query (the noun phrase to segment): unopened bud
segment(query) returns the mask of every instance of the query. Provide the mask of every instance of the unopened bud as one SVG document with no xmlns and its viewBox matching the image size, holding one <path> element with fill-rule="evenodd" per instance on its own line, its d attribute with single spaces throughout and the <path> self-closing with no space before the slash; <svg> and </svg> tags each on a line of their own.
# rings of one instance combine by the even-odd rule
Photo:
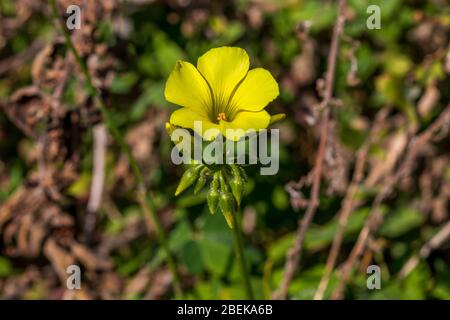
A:
<svg viewBox="0 0 450 320">
<path fill-rule="evenodd" d="M 220 196 L 219 205 L 222 212 L 226 220 L 229 227 L 233 229 L 234 223 L 233 224 L 234 205 L 234 201 L 233 197 L 231 193 L 227 191 L 222 191 L 221 195 Z"/>
<path fill-rule="evenodd" d="M 220 172 L 215 172 L 213 179 L 211 183 L 210 188 L 207 194 L 207 199 L 208 207 L 212 215 L 213 214 L 217 211 L 217 209 L 220 195 L 219 186 L 219 182 Z"/>
<path fill-rule="evenodd" d="M 245 170 L 242 166 L 235 166 L 239 172 L 241 177 L 244 181 L 244 182 L 248 182 L 249 180 Z"/>
<path fill-rule="evenodd" d="M 194 190 L 194 194 L 196 194 L 205 186 L 207 179 L 207 177 L 209 170 L 207 167 L 205 167 L 200 171 L 198 180 L 197 181 Z"/>
<path fill-rule="evenodd" d="M 175 196 L 177 196 L 189 187 L 197 180 L 199 173 L 200 169 L 204 166 L 202 165 L 195 165 L 186 170 L 182 177 L 178 186 L 175 193 Z"/>
<path fill-rule="evenodd" d="M 226 180 L 225 181 L 224 175 L 221 171 L 219 177 L 221 188 L 219 203 L 220 208 L 226 220 L 229 227 L 233 229 L 233 216 L 235 208 L 235 201 L 232 194 L 229 190 L 229 187 Z"/>
<path fill-rule="evenodd" d="M 244 190 L 245 185 L 242 177 L 241 176 L 239 168 L 235 165 L 231 165 L 232 172 L 232 176 L 230 181 L 229 182 L 229 186 L 230 184 L 231 191 L 239 207 L 243 196 Z"/>
</svg>

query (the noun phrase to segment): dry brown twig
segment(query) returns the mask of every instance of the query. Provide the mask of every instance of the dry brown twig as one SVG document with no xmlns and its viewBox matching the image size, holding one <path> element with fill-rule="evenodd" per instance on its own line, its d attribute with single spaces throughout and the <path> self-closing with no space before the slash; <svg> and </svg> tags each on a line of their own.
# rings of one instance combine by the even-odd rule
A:
<svg viewBox="0 0 450 320">
<path fill-rule="evenodd" d="M 440 115 L 428 128 L 419 135 L 415 135 L 410 139 L 404 160 L 397 171 L 393 175 L 388 178 L 381 191 L 377 194 L 366 222 L 358 237 L 357 241 L 352 250 L 349 256 L 343 265 L 339 283 L 331 298 L 334 299 L 342 299 L 346 285 L 348 281 L 354 266 L 364 251 L 369 237 L 373 231 L 378 227 L 382 220 L 381 211 L 381 205 L 391 192 L 396 183 L 403 177 L 407 175 L 412 169 L 416 158 L 427 144 L 433 139 L 436 133 L 449 124 L 450 120 L 450 104 L 448 104 L 444 111 Z"/>
<path fill-rule="evenodd" d="M 419 263 L 421 259 L 426 259 L 430 253 L 441 246 L 446 240 L 450 238 L 450 221 L 447 221 L 441 229 L 427 242 L 420 248 L 419 254 L 412 257 L 408 260 L 399 272 L 398 277 L 402 279 L 406 278 L 414 269 Z"/>
<path fill-rule="evenodd" d="M 325 83 L 325 87 L 323 99 L 320 106 L 322 111 L 321 124 L 321 130 L 319 146 L 314 168 L 311 196 L 305 215 L 299 222 L 296 239 L 294 241 L 293 247 L 288 251 L 285 265 L 284 274 L 278 289 L 273 294 L 273 299 L 286 299 L 289 285 L 300 263 L 303 244 L 305 235 L 314 217 L 317 208 L 319 204 L 319 194 L 324 160 L 328 136 L 330 117 L 330 111 L 329 106 L 332 101 L 336 63 L 339 46 L 339 41 L 345 22 L 345 11 L 347 4 L 347 0 L 339 0 L 338 7 L 338 13 L 334 27 L 330 49 L 328 59 Z"/>
<path fill-rule="evenodd" d="M 89 198 L 86 211 L 84 225 L 84 233 L 87 243 L 90 242 L 95 225 L 96 219 L 96 214 L 101 204 L 103 189 L 104 189 L 106 153 L 107 143 L 107 130 L 104 122 L 96 125 L 93 129 L 94 144 L 93 145 L 93 153 L 94 157 L 92 173 L 92 182 L 91 182 Z"/>
<path fill-rule="evenodd" d="M 328 285 L 330 276 L 335 266 L 342 243 L 346 226 L 350 215 L 356 206 L 355 199 L 358 190 L 363 176 L 367 160 L 368 151 L 375 138 L 376 133 L 378 133 L 381 125 L 384 121 L 389 113 L 389 109 L 383 108 L 377 115 L 368 138 L 358 151 L 356 157 L 355 170 L 350 184 L 345 195 L 341 209 L 338 214 L 339 218 L 339 224 L 338 229 L 334 238 L 326 264 L 324 273 L 321 279 L 317 290 L 314 297 L 315 300 L 322 300 Z"/>
<path fill-rule="evenodd" d="M 27 62 L 36 56 L 37 53 L 44 47 L 45 43 L 41 40 L 37 39 L 26 49 L 16 55 L 7 58 L 0 61 L 0 75 L 4 75 L 10 72 L 16 71 Z"/>
</svg>

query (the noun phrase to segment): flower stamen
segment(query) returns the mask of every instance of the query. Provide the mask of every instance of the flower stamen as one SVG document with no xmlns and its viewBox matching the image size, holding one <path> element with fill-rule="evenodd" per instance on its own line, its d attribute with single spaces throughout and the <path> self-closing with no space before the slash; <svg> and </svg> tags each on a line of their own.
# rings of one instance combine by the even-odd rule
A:
<svg viewBox="0 0 450 320">
<path fill-rule="evenodd" d="M 222 120 L 225 121 L 227 120 L 225 113 L 221 112 L 223 113 L 219 113 L 217 117 L 217 120 L 220 121 Z"/>
</svg>

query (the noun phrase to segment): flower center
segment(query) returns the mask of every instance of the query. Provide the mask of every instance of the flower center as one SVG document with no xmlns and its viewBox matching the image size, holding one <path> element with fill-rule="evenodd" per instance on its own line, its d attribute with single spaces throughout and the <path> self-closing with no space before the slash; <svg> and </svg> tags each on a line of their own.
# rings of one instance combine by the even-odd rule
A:
<svg viewBox="0 0 450 320">
<path fill-rule="evenodd" d="M 219 113 L 217 117 L 217 120 L 220 121 L 222 120 L 225 121 L 227 120 L 225 113 L 221 112 L 223 113 Z"/>
</svg>

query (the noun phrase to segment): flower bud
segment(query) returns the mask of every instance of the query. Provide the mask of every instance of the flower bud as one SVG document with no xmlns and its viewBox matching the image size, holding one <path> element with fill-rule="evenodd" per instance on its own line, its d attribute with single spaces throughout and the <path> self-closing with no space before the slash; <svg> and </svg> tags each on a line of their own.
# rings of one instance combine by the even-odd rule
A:
<svg viewBox="0 0 450 320">
<path fill-rule="evenodd" d="M 221 190 L 222 194 L 224 192 L 229 192 L 229 187 L 226 181 L 223 173 L 221 172 L 223 171 L 219 171 L 218 174 L 219 179 L 220 183 Z"/>
<path fill-rule="evenodd" d="M 248 180 L 249 180 L 245 170 L 242 166 L 236 166 L 237 170 L 240 174 L 240 175 L 244 182 L 248 182 Z"/>
<path fill-rule="evenodd" d="M 219 186 L 219 180 L 220 172 L 216 172 L 214 175 L 213 180 L 211 183 L 210 188 L 207 194 L 207 199 L 208 207 L 212 215 L 216 212 L 219 200 L 220 195 Z"/>
<path fill-rule="evenodd" d="M 229 227 L 233 228 L 234 224 L 233 221 L 234 203 L 234 199 L 231 193 L 227 191 L 222 191 L 220 195 L 219 205 L 222 212 L 226 220 Z"/>
<path fill-rule="evenodd" d="M 200 170 L 199 177 L 196 183 L 194 190 L 194 194 L 197 194 L 205 185 L 207 180 L 207 176 L 209 172 L 209 169 L 206 167 Z"/>
<path fill-rule="evenodd" d="M 175 130 L 176 128 L 177 127 L 172 124 L 168 122 L 165 123 L 165 128 L 167 132 L 168 135 L 171 136 L 172 136 L 172 134 Z"/>
<path fill-rule="evenodd" d="M 229 186 L 230 184 L 231 191 L 239 207 L 243 196 L 245 184 L 241 176 L 239 168 L 235 165 L 231 165 L 232 172 L 232 176 L 230 181 L 229 182 Z"/>
<path fill-rule="evenodd" d="M 221 188 L 219 203 L 219 206 L 226 220 L 229 227 L 233 229 L 233 215 L 235 208 L 235 202 L 232 194 L 229 190 L 229 187 L 226 180 L 225 181 L 224 175 L 220 171 L 219 176 L 219 177 Z"/>
<path fill-rule="evenodd" d="M 178 186 L 175 193 L 175 196 L 177 196 L 189 187 L 197 180 L 199 173 L 200 169 L 204 166 L 202 165 L 195 165 L 186 170 L 182 177 Z"/>
</svg>

